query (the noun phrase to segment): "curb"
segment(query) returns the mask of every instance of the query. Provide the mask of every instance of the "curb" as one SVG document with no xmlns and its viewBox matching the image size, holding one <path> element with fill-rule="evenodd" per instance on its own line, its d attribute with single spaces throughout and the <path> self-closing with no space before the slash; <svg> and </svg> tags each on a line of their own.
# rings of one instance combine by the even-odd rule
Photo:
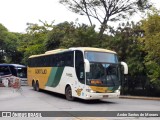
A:
<svg viewBox="0 0 160 120">
<path fill-rule="evenodd" d="M 152 97 L 138 96 L 122 96 L 124 95 L 120 96 L 119 98 L 124 99 L 136 99 L 149 100 L 156 100 L 160 101 L 160 97 Z"/>
</svg>

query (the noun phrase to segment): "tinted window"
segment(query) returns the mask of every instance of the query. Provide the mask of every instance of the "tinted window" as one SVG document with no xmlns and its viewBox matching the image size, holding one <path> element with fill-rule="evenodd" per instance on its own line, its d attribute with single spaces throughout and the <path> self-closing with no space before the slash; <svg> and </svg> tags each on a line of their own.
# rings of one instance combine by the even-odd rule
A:
<svg viewBox="0 0 160 120">
<path fill-rule="evenodd" d="M 11 73 L 8 66 L 0 66 L 0 76 L 4 75 L 8 75 L 11 74 Z"/>
<path fill-rule="evenodd" d="M 75 65 L 76 73 L 77 77 L 81 83 L 85 83 L 85 77 L 84 66 L 84 62 L 83 53 L 82 52 L 77 50 L 76 52 L 75 50 Z"/>
<path fill-rule="evenodd" d="M 64 55 L 64 60 L 65 58 L 64 62 L 65 60 L 65 66 L 69 66 L 73 67 L 74 65 L 74 61 L 73 63 L 74 57 L 74 52 L 72 51 L 70 52 L 69 52 Z"/>
<path fill-rule="evenodd" d="M 16 69 L 17 73 L 17 77 L 24 78 L 28 77 L 27 76 L 27 68 L 23 67 L 17 67 Z"/>
<path fill-rule="evenodd" d="M 10 66 L 10 69 L 12 73 L 12 75 L 17 76 L 17 74 L 16 70 L 14 66 Z"/>
<path fill-rule="evenodd" d="M 69 52 L 64 52 L 59 54 L 49 55 L 32 58 L 29 58 L 28 62 L 28 66 L 31 67 L 52 67 L 50 66 L 55 67 L 60 67 L 69 66 L 73 67 L 74 65 L 73 58 L 74 60 L 74 52 L 72 51 L 67 51 Z"/>
<path fill-rule="evenodd" d="M 91 62 L 96 62 L 111 63 L 117 63 L 118 62 L 117 55 L 112 53 L 108 53 L 104 52 L 106 53 L 102 52 L 93 52 L 87 51 L 89 52 L 85 52 L 85 58 L 89 60 Z"/>
</svg>

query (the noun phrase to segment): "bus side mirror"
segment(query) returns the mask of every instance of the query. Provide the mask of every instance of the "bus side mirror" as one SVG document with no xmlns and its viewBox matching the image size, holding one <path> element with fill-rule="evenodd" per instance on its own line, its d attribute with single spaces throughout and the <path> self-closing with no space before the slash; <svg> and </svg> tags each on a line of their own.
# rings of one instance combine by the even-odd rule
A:
<svg viewBox="0 0 160 120">
<path fill-rule="evenodd" d="M 125 62 L 121 62 L 121 64 L 124 68 L 124 74 L 128 74 L 128 66 Z"/>
<path fill-rule="evenodd" d="M 88 60 L 86 59 L 84 59 L 85 67 L 85 72 L 90 72 L 90 64 Z"/>
</svg>

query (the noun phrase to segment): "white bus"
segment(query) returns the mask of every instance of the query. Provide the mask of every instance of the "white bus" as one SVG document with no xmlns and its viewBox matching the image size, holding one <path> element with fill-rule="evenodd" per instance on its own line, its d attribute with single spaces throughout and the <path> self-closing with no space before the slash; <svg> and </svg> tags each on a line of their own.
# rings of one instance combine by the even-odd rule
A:
<svg viewBox="0 0 160 120">
<path fill-rule="evenodd" d="M 27 67 L 23 65 L 15 64 L 0 64 L 0 75 L 1 83 L 4 83 L 4 85 L 6 80 L 8 83 L 8 84 L 13 82 L 15 79 L 19 79 L 21 81 L 21 85 L 27 85 Z M 7 84 L 6 86 L 8 86 Z"/>
<path fill-rule="evenodd" d="M 74 48 L 64 49 L 60 49 L 49 51 L 43 54 L 30 56 L 28 62 L 28 84 L 38 91 L 41 89 L 55 92 L 65 94 L 67 100 L 74 100 L 74 98 L 89 99 L 98 99 L 111 98 L 115 98 L 119 97 L 120 93 L 120 88 L 121 75 L 120 66 L 124 67 L 123 73 L 126 74 L 128 73 L 128 68 L 127 64 L 123 62 L 119 63 L 116 52 L 104 49 L 87 47 L 76 47 Z"/>
</svg>

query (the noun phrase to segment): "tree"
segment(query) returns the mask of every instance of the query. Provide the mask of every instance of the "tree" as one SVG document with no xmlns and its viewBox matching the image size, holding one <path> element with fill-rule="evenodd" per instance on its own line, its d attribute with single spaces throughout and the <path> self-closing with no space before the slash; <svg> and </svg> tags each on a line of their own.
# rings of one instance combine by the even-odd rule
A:
<svg viewBox="0 0 160 120">
<path fill-rule="evenodd" d="M 142 49 L 143 45 L 138 39 L 140 37 L 144 34 L 144 32 L 140 27 L 139 23 L 136 23 L 136 24 L 133 22 L 130 23 L 128 22 L 122 26 L 118 26 L 120 27 L 115 31 L 113 32 L 114 36 L 110 41 L 108 44 L 110 44 L 111 47 L 110 48 L 116 51 L 120 57 L 120 61 L 126 61 L 129 67 L 129 73 L 131 76 L 144 75 L 145 75 L 145 71 L 144 58 L 146 55 L 145 51 Z"/>
<path fill-rule="evenodd" d="M 13 33 L 8 31 L 7 28 L 5 28 L 1 23 L 0 25 L 0 62 L 3 63 L 19 63 L 21 60 L 22 55 L 21 54 L 17 49 L 18 44 L 17 40 L 18 42 L 18 36 L 17 38 L 18 34 L 17 33 Z"/>
<path fill-rule="evenodd" d="M 5 49 L 5 55 L 6 59 L 5 57 L 5 62 L 10 63 L 16 63 L 20 64 L 23 56 L 22 53 L 23 52 L 18 51 L 19 43 L 18 45 L 19 40 L 18 36 L 21 34 L 17 33 L 8 32 L 6 37 L 5 44 L 6 44 Z"/>
<path fill-rule="evenodd" d="M 70 32 L 70 34 L 66 34 L 62 40 L 63 42 L 59 45 L 66 47 L 66 48 L 71 47 L 81 47 L 79 46 L 84 47 L 98 47 L 99 45 L 97 39 L 97 34 L 95 30 L 94 31 L 94 26 L 91 26 L 93 27 L 83 24 L 81 25 L 75 26 L 75 27 L 74 31 Z"/>
<path fill-rule="evenodd" d="M 28 26 L 26 30 L 27 32 L 26 34 L 22 34 L 20 38 L 19 45 L 19 46 L 18 50 L 24 53 L 23 60 L 21 61 L 25 64 L 27 64 L 28 57 L 35 54 L 40 54 L 44 53 L 46 49 L 45 48 L 45 44 L 44 44 L 47 38 L 47 36 L 49 32 L 49 31 L 53 29 L 53 22 L 50 24 L 49 25 L 46 21 L 44 22 L 40 20 L 41 21 L 39 21 L 42 25 L 30 23 L 27 23 Z"/>
<path fill-rule="evenodd" d="M 127 18 L 127 16 L 131 15 L 139 10 L 143 10 L 148 8 L 150 7 L 150 3 L 149 5 L 148 0 L 59 0 L 61 4 L 65 5 L 70 10 L 81 15 L 85 15 L 88 17 L 91 27 L 93 24 L 91 18 L 91 17 L 97 20 L 100 24 L 99 39 L 103 39 L 102 38 L 104 32 L 108 27 L 108 23 L 109 21 L 114 22 L 118 20 Z"/>
<path fill-rule="evenodd" d="M 103 41 L 104 43 L 102 47 L 116 51 L 119 57 L 119 61 L 125 61 L 128 65 L 129 71 L 129 75 L 128 73 L 127 78 L 124 82 L 123 80 L 122 89 L 127 88 L 127 91 L 124 91 L 130 94 L 136 89 L 134 88 L 138 86 L 136 85 L 142 85 L 137 87 L 139 87 L 143 88 L 144 91 L 146 80 L 148 80 L 144 78 L 146 78 L 146 70 L 144 62 L 144 58 L 146 55 L 145 51 L 142 49 L 143 45 L 141 42 L 139 42 L 138 38 L 144 34 L 144 31 L 140 29 L 140 24 L 138 23 L 130 22 L 132 23 L 128 22 L 126 23 L 120 24 L 118 28 L 116 29 L 110 28 L 110 33 L 112 33 L 110 36 L 104 35 L 105 39 Z M 121 93 L 124 94 L 124 92 Z"/>
<path fill-rule="evenodd" d="M 1 23 L 0 26 L 0 62 L 5 62 L 4 58 L 5 50 L 5 46 L 6 46 L 5 42 L 8 30 L 7 31 L 7 27 L 6 29 Z"/>
<path fill-rule="evenodd" d="M 62 40 L 66 34 L 71 34 L 74 30 L 75 28 L 73 23 L 63 22 L 65 23 L 61 23 L 59 24 L 54 26 L 52 30 L 48 33 L 48 36 L 46 42 L 45 41 L 46 50 L 50 50 L 59 48 L 61 43 L 63 42 Z"/>
<path fill-rule="evenodd" d="M 143 37 L 144 38 L 140 38 L 141 44 L 142 42 L 144 46 L 144 50 L 147 52 L 147 56 L 145 58 L 145 64 L 147 68 L 147 72 L 148 76 L 151 80 L 151 82 L 156 88 L 160 90 L 160 58 L 160 26 L 160 11 L 159 11 L 154 8 L 153 8 L 151 12 L 149 13 L 147 18 L 141 21 L 141 27 L 145 32 L 145 33 Z"/>
<path fill-rule="evenodd" d="M 65 22 L 54 26 L 53 30 L 49 32 L 47 41 L 45 43 L 46 49 L 49 50 L 60 48 L 78 47 L 81 46 L 94 46 L 94 47 L 99 45 L 97 39 L 97 34 L 95 30 L 94 31 L 94 26 L 89 26 L 84 24 L 80 25 L 75 25 L 72 21 L 71 23 Z"/>
</svg>

